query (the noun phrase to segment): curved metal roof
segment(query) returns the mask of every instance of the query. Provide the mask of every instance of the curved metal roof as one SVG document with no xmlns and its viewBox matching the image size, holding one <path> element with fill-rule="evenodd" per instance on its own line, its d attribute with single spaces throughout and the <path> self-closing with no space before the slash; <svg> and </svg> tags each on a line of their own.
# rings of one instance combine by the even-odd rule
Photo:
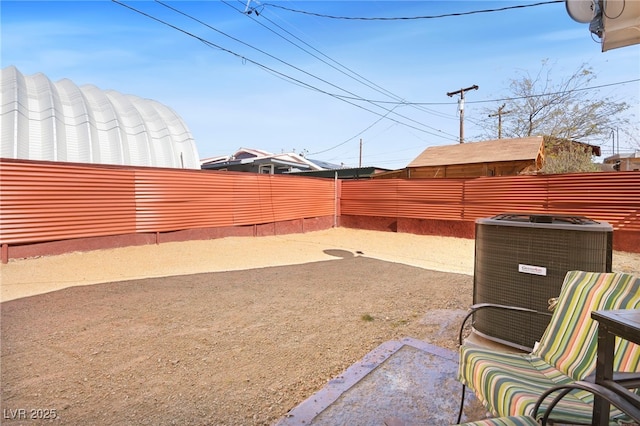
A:
<svg viewBox="0 0 640 426">
<path fill-rule="evenodd" d="M 111 90 L 104 91 L 92 85 L 78 86 L 66 78 L 54 83 L 41 73 L 25 77 L 14 65 L 1 70 L 1 134 L 0 157 L 19 159 L 124 165 L 200 169 L 200 164 L 194 140 L 185 123 L 172 109 L 155 101 L 121 93 Z"/>
</svg>

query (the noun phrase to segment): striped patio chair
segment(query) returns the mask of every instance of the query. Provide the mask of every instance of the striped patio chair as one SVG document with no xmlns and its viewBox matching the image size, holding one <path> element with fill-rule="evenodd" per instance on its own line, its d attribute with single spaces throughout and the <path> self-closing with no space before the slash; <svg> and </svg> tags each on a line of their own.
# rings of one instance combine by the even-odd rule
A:
<svg viewBox="0 0 640 426">
<path fill-rule="evenodd" d="M 481 420 L 473 422 L 462 424 L 458 426 L 541 426 L 533 417 L 529 416 L 509 416 L 507 417 L 503 417 Z"/>
<path fill-rule="evenodd" d="M 546 426 L 555 406 L 567 395 L 574 390 L 581 390 L 586 391 L 605 399 L 612 405 L 627 415 L 630 420 L 640 424 L 640 407 L 638 407 L 614 391 L 593 383 L 581 381 L 577 381 L 566 385 L 561 385 L 550 388 L 540 396 L 534 408 L 533 412 L 540 415 L 532 415 L 512 416 L 486 419 L 459 425 L 461 426 Z M 544 412 L 540 412 L 540 408 L 546 399 L 553 397 Z M 535 419 L 541 416 L 540 421 Z"/>
<path fill-rule="evenodd" d="M 471 388 L 483 404 L 495 417 L 532 416 L 538 398 L 552 387 L 583 380 L 595 372 L 597 343 L 597 322 L 590 318 L 591 311 L 618 309 L 640 309 L 640 278 L 627 274 L 571 271 L 566 274 L 557 303 L 549 324 L 536 348 L 529 354 L 504 353 L 489 349 L 461 345 L 458 378 L 462 384 Z M 553 411 L 551 420 L 573 424 L 591 424 L 593 404 L 593 393 L 580 390 L 568 395 L 559 402 Z M 640 347 L 625 340 L 617 339 L 613 371 L 620 372 L 640 372 Z M 618 410 L 612 409 L 611 420 L 613 424 L 626 416 Z M 542 404 L 542 412 L 547 408 Z"/>
</svg>

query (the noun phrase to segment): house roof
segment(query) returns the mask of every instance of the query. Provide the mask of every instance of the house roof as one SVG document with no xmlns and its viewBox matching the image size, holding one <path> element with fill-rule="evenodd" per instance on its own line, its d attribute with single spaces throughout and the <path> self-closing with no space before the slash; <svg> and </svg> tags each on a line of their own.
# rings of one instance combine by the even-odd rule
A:
<svg viewBox="0 0 640 426">
<path fill-rule="evenodd" d="M 640 158 L 640 150 L 637 151 L 629 153 L 618 153 L 608 157 L 603 160 L 604 163 L 611 162 L 613 162 L 617 160 L 626 159 L 631 159 Z"/>
<path fill-rule="evenodd" d="M 324 161 L 309 158 L 308 160 L 313 163 L 322 168 L 323 169 L 330 170 L 340 169 L 344 168 L 340 165 Z"/>
<path fill-rule="evenodd" d="M 215 157 L 202 160 L 201 163 L 202 168 L 209 169 L 214 169 L 225 168 L 233 165 L 252 164 L 277 164 L 295 168 L 302 170 L 322 170 L 324 169 L 313 161 L 295 153 L 287 153 L 275 154 L 262 150 L 246 148 L 241 148 L 230 156 Z"/>
<path fill-rule="evenodd" d="M 528 160 L 535 160 L 541 150 L 543 140 L 542 136 L 520 138 L 504 139 L 431 147 L 426 149 L 406 167 L 423 167 L 494 162 Z"/>
<path fill-rule="evenodd" d="M 370 178 L 371 176 L 376 174 L 390 171 L 391 170 L 370 166 L 369 167 L 351 168 L 338 168 L 314 171 L 305 171 L 295 172 L 295 174 L 305 176 L 310 176 L 328 178 L 333 178 L 337 175 L 338 179 L 349 179 Z"/>
</svg>

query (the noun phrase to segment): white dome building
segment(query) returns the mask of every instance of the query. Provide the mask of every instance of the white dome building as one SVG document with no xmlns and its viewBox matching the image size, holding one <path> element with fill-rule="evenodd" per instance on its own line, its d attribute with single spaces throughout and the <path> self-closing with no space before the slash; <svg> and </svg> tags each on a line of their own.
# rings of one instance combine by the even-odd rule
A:
<svg viewBox="0 0 640 426">
<path fill-rule="evenodd" d="M 185 123 L 172 109 L 155 101 L 122 94 L 112 90 L 103 91 L 92 85 L 78 86 L 66 78 L 53 84 L 43 73 L 25 77 L 14 65 L 1 70 L 1 87 L 0 158 L 104 164 L 199 169 L 200 163 L 194 140 Z"/>
</svg>

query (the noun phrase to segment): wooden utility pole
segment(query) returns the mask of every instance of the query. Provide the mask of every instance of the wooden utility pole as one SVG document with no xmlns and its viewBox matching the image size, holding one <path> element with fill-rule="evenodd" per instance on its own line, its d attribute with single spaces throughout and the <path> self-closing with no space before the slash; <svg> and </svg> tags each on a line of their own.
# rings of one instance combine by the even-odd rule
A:
<svg viewBox="0 0 640 426">
<path fill-rule="evenodd" d="M 506 105 L 507 104 L 504 104 L 498 108 L 498 112 L 495 114 L 490 114 L 488 115 L 490 118 L 498 116 L 498 139 L 502 139 L 502 115 L 510 113 L 512 111 L 503 111 L 503 110 Z"/>
<path fill-rule="evenodd" d="M 474 85 L 469 87 L 455 91 L 446 93 L 450 97 L 455 95 L 460 94 L 459 106 L 460 116 L 460 138 L 459 142 L 464 144 L 464 92 L 472 90 L 478 90 L 479 87 L 476 85 Z"/>
</svg>

